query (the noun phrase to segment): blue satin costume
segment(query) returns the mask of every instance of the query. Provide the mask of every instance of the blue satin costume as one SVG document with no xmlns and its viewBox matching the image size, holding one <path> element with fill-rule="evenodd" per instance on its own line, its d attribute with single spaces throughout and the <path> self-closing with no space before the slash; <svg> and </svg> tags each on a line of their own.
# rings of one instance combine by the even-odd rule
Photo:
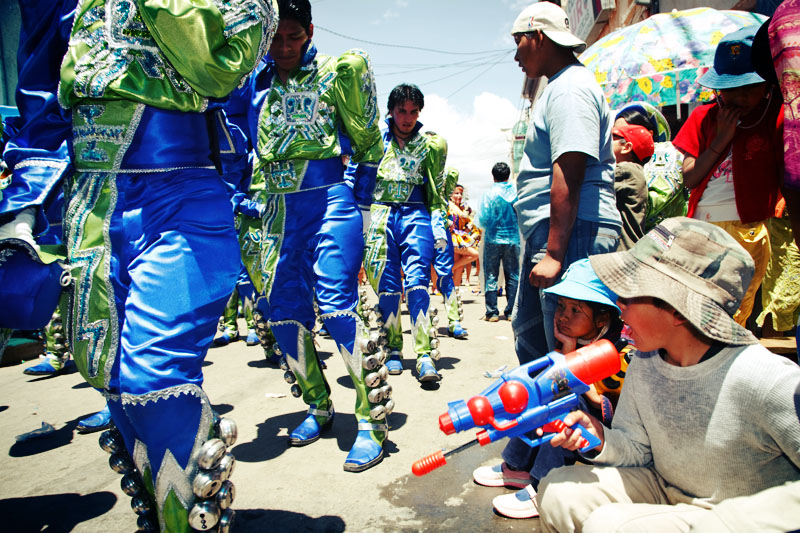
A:
<svg viewBox="0 0 800 533">
<path fill-rule="evenodd" d="M 467 333 L 461 326 L 460 322 L 463 318 L 463 307 L 458 293 L 455 287 L 453 275 L 454 257 L 454 245 L 448 229 L 445 248 L 434 250 L 433 268 L 437 275 L 436 284 L 437 291 L 442 294 L 448 321 L 448 328 L 449 334 L 466 339 Z M 453 168 L 447 168 L 445 174 L 445 179 L 439 193 L 443 200 L 448 200 L 458 181 L 459 171 Z"/>
<path fill-rule="evenodd" d="M 250 229 L 243 250 L 245 265 L 252 265 L 251 276 L 259 294 L 257 306 L 269 319 L 269 326 L 291 371 L 289 380 L 296 380 L 309 411 L 303 424 L 290 433 L 290 443 L 298 447 L 317 440 L 321 427 L 329 426 L 334 415 L 329 386 L 321 369 L 311 333 L 316 320 L 313 303 L 315 295 L 323 324 L 338 346 L 356 390 L 355 414 L 359 431 L 356 443 L 345 462 L 345 471 L 361 471 L 382 457 L 382 445 L 389 427 L 382 420 L 393 403 L 368 400 L 369 389 L 380 388 L 382 381 L 367 387 L 364 379 L 373 371 L 362 363 L 371 350 L 365 345 L 369 334 L 356 310 L 359 296 L 357 282 L 363 252 L 361 204 L 369 205 L 376 164 L 382 152 L 374 83 L 369 59 L 363 51 L 352 50 L 337 58 L 318 53 L 311 41 L 307 42 L 299 67 L 289 74 L 286 84 L 280 80 L 270 56 L 236 99 L 249 103 L 247 127 L 256 158 L 253 168 L 253 183 L 263 184 L 260 228 Z M 345 183 L 343 156 L 350 156 L 370 170 L 361 175 L 355 188 Z M 358 453 L 360 439 L 373 451 L 362 458 Z M 252 212 L 251 206 L 243 202 L 241 212 Z M 228 109 L 243 107 L 233 100 Z"/>
<path fill-rule="evenodd" d="M 427 364 L 431 365 L 432 342 L 428 287 L 430 282 L 430 271 L 434 253 L 434 240 L 444 240 L 447 236 L 443 210 L 444 202 L 440 194 L 444 181 L 444 167 L 447 149 L 445 139 L 433 133 L 421 133 L 422 124 L 418 122 L 411 137 L 402 149 L 397 144 L 391 131 L 392 118 L 387 118 L 387 127 L 383 132 L 385 154 L 378 169 L 371 213 L 372 218 L 367 237 L 364 264 L 368 279 L 379 298 L 381 317 L 388 339 L 389 359 L 397 362 L 401 356 L 403 343 L 400 316 L 401 296 L 405 293 L 410 316 L 418 374 L 424 357 Z M 432 343 L 438 345 L 438 339 Z"/>
<path fill-rule="evenodd" d="M 221 179 L 222 170 L 238 164 L 247 147 L 238 145 L 220 108 L 223 98 L 251 71 L 266 50 L 277 25 L 276 5 L 270 0 L 213 1 L 202 7 L 191 7 L 183 0 L 165 8 L 131 0 L 106 4 L 101 0 L 84 0 L 72 15 L 75 2 L 22 3 L 24 32 L 20 56 L 32 65 L 43 62 L 30 76 L 19 76 L 22 93 L 44 99 L 49 111 L 32 135 L 20 138 L 32 152 L 52 150 L 67 138 L 75 174 L 60 184 L 49 166 L 22 174 L 28 159 L 16 160 L 11 146 L 16 185 L 22 188 L 0 208 L 3 216 L 26 204 L 36 206 L 62 185 L 67 201 L 64 224 L 65 264 L 73 279 L 63 303 L 67 338 L 82 376 L 105 395 L 122 442 L 104 448 L 120 457 L 127 452 L 144 486 L 134 504 L 153 498 L 154 509 L 134 505 L 143 529 L 158 527 L 164 532 L 214 528 L 222 509 L 210 499 L 197 511 L 197 491 L 192 484 L 207 441 L 219 433 L 211 406 L 202 388 L 202 364 L 219 316 L 235 283 L 240 264 L 231 203 L 232 186 Z M 219 69 L 212 78 L 208 63 L 176 60 L 182 50 L 196 60 L 191 44 L 201 49 L 215 43 L 209 55 Z M 219 58 L 238 46 L 245 51 L 237 61 Z M 191 86 L 205 77 L 213 87 L 207 91 Z M 40 208 L 36 232 L 41 232 L 46 222 Z M 164 22 L 170 29 L 165 33 L 150 31 Z M 122 458 L 118 472 L 132 472 Z M 57 85 L 63 111 L 58 110 L 55 95 Z M 30 92 L 22 85 L 32 81 Z"/>
</svg>

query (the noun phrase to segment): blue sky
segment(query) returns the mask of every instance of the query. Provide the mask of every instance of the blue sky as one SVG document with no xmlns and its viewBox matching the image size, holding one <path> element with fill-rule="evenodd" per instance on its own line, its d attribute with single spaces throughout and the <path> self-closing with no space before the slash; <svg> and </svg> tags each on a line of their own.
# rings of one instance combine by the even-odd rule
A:
<svg viewBox="0 0 800 533">
<path fill-rule="evenodd" d="M 315 31 L 313 39 L 321 53 L 335 55 L 354 47 L 365 49 L 372 59 L 381 110 L 385 114 L 387 94 L 395 85 L 405 82 L 418 84 L 425 95 L 426 103 L 420 119 L 426 127 L 446 137 L 449 144 L 448 164 L 458 169 L 473 204 L 491 183 L 490 168 L 498 160 L 508 161 L 508 131 L 517 119 L 523 102 L 520 95 L 524 77 L 513 58 L 515 47 L 509 31 L 515 16 L 531 2 L 527 0 L 371 0 L 312 0 L 312 14 Z"/>
</svg>

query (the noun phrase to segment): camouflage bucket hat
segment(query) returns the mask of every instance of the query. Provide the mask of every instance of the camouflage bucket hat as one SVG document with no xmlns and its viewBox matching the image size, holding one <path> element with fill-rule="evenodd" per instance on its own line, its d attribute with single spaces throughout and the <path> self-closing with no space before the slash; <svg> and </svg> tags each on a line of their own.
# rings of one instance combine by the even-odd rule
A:
<svg viewBox="0 0 800 533">
<path fill-rule="evenodd" d="M 749 285 L 754 272 L 754 263 L 748 253 L 725 231 L 709 223 L 684 217 L 676 217 L 665 220 L 649 232 L 628 251 L 591 256 L 590 261 L 597 275 L 610 289 L 623 298 L 652 297 L 663 300 L 679 312 L 695 327 L 709 338 L 734 345 L 754 344 L 758 341 L 748 330 L 740 326 L 732 319 Z"/>
</svg>

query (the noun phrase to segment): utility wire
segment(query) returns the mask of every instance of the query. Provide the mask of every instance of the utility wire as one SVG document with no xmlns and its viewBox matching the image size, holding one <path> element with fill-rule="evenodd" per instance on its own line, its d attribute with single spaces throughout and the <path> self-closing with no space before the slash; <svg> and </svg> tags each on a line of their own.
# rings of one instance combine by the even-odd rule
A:
<svg viewBox="0 0 800 533">
<path fill-rule="evenodd" d="M 492 68 L 498 65 L 505 57 L 500 57 L 493 63 L 488 66 L 488 67 L 472 78 L 463 85 L 451 93 L 445 98 L 449 98 L 448 99 L 460 91 L 468 86 L 477 79 L 483 75 L 487 72 Z"/>
<path fill-rule="evenodd" d="M 321 30 L 340 37 L 358 42 L 379 46 L 394 48 L 400 48 L 417 50 L 450 55 L 483 55 L 507 50 L 492 50 L 477 52 L 459 52 L 445 51 L 421 47 L 406 45 L 401 45 L 365 40 L 342 34 L 320 26 L 316 25 L 313 28 Z"/>
<path fill-rule="evenodd" d="M 403 70 L 381 74 L 385 76 L 433 70 L 455 67 L 459 65 L 467 65 L 470 67 L 479 67 L 491 63 L 497 64 L 495 60 L 506 58 L 505 57 L 510 52 L 507 51 L 497 52 L 482 58 L 472 59 L 460 62 L 445 64 L 439 64 L 430 66 L 410 68 Z M 376 67 L 379 65 L 373 65 Z"/>
</svg>

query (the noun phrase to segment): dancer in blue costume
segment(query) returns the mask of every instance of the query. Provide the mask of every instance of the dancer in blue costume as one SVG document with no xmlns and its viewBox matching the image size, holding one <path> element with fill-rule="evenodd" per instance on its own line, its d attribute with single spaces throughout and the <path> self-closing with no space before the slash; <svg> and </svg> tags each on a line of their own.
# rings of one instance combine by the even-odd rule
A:
<svg viewBox="0 0 800 533">
<path fill-rule="evenodd" d="M 24 52 L 32 63 L 39 57 L 48 67 L 37 72 L 33 91 L 48 90 L 50 109 L 37 136 L 24 137 L 30 147 L 57 146 L 67 137 L 76 173 L 63 184 L 67 202 L 64 226 L 67 268 L 73 280 L 68 290 L 66 336 L 82 376 L 105 395 L 116 428 L 101 435 L 101 446 L 112 454 L 110 465 L 124 475 L 121 488 L 132 497 L 140 530 L 178 532 L 230 528 L 232 487 L 228 479 L 234 459 L 226 450 L 236 439 L 235 423 L 227 419 L 217 419 L 202 388 L 202 363 L 219 317 L 235 283 L 239 262 L 228 186 L 221 178 L 221 169 L 247 150 L 233 144 L 221 107 L 222 100 L 252 71 L 269 45 L 277 23 L 275 4 L 261 0 L 213 0 L 202 5 L 188 0 L 165 2 L 82 0 L 73 15 L 58 2 L 23 3 Z M 38 233 L 45 220 L 39 205 L 19 194 L 16 206 L 33 209 L 32 233 Z M 29 189 L 52 190 L 61 184 L 36 174 L 24 176 Z M 53 105 L 56 86 L 63 112 Z M 66 55 L 56 53 L 69 36 Z M 1 212 L 14 212 L 6 204 Z"/>
<path fill-rule="evenodd" d="M 58 44 L 46 54 L 35 50 L 36 39 L 31 44 L 28 34 L 34 21 L 42 15 L 37 11 L 38 3 L 22 5 L 22 29 L 18 79 L 19 83 L 15 94 L 20 116 L 9 117 L 7 131 L 8 151 L 5 156 L 15 170 L 8 177 L 8 184 L 2 185 L 7 201 L 0 203 L 0 216 L 5 219 L 18 215 L 20 220 L 31 220 L 31 227 L 35 226 L 36 206 L 40 204 L 44 219 L 39 221 L 37 233 L 29 243 L 36 247 L 61 244 L 64 201 L 63 187 L 56 186 L 71 173 L 65 123 L 55 127 L 52 117 L 60 115 L 55 93 L 32 89 L 48 72 L 52 80 L 58 77 L 58 63 L 65 52 L 74 2 L 53 6 L 59 23 L 49 29 L 47 40 L 55 38 Z M 38 376 L 55 376 L 70 368 L 70 354 L 66 345 L 61 314 L 57 309 L 43 330 L 45 353 L 40 362 L 25 369 L 24 374 Z M 75 429 L 80 433 L 90 433 L 107 429 L 111 423 L 109 410 L 105 408 L 99 412 L 79 421 Z M 3 141 L 2 151 L 7 147 Z"/>
<path fill-rule="evenodd" d="M 444 187 L 444 173 L 447 145 L 443 138 L 431 132 L 422 133 L 418 116 L 424 105 L 424 96 L 416 85 L 402 84 L 392 90 L 388 99 L 389 118 L 383 134 L 384 154 L 377 173 L 364 263 L 368 278 L 378 296 L 382 324 L 388 338 L 388 359 L 386 363 L 390 374 L 400 374 L 402 370 L 402 331 L 400 316 L 401 291 L 405 292 L 411 320 L 417 374 L 419 382 L 435 382 L 441 379 L 432 360 L 438 357 L 438 349 L 432 348 L 431 342 L 435 337 L 437 317 L 429 318 L 430 297 L 428 291 L 434 248 L 445 249 L 448 236 L 446 228 L 446 203 L 439 193 Z"/>
<path fill-rule="evenodd" d="M 448 335 L 460 339 L 467 339 L 468 331 L 462 327 L 460 322 L 463 318 L 463 306 L 453 280 L 454 250 L 452 239 L 448 234 L 446 248 L 436 248 L 434 252 L 433 268 L 436 274 L 436 289 L 443 296 L 448 322 Z M 449 199 L 453 190 L 458 183 L 459 171 L 454 168 L 446 168 L 445 178 L 439 192 L 441 199 Z M 434 343 L 432 338 L 432 348 L 438 348 L 438 341 Z"/>
<path fill-rule="evenodd" d="M 289 434 L 289 445 L 304 446 L 319 440 L 321 431 L 330 427 L 335 416 L 328 386 L 311 335 L 315 319 L 313 303 L 316 296 L 323 324 L 338 346 L 356 390 L 355 414 L 358 425 L 357 437 L 344 463 L 344 470 L 358 473 L 379 463 L 383 457 L 383 445 L 388 429 L 384 416 L 393 409 L 385 368 L 373 353 L 377 348 L 356 311 L 358 299 L 357 277 L 363 252 L 361 203 L 368 209 L 376 165 L 382 153 L 375 88 L 369 59 L 363 51 L 350 50 L 338 58 L 319 54 L 311 41 L 313 30 L 309 0 L 278 0 L 280 23 L 264 67 L 251 79 L 248 90 L 236 95 L 251 104 L 247 126 L 255 154 L 252 183 L 263 183 L 261 231 L 249 231 L 251 240 L 258 239 L 258 260 L 244 257 L 245 264 L 257 265 L 259 271 L 250 273 L 260 296 L 258 302 L 288 364 L 286 379 L 309 406 L 307 418 Z M 366 169 L 353 188 L 344 182 L 343 155 L 349 155 Z"/>
</svg>

